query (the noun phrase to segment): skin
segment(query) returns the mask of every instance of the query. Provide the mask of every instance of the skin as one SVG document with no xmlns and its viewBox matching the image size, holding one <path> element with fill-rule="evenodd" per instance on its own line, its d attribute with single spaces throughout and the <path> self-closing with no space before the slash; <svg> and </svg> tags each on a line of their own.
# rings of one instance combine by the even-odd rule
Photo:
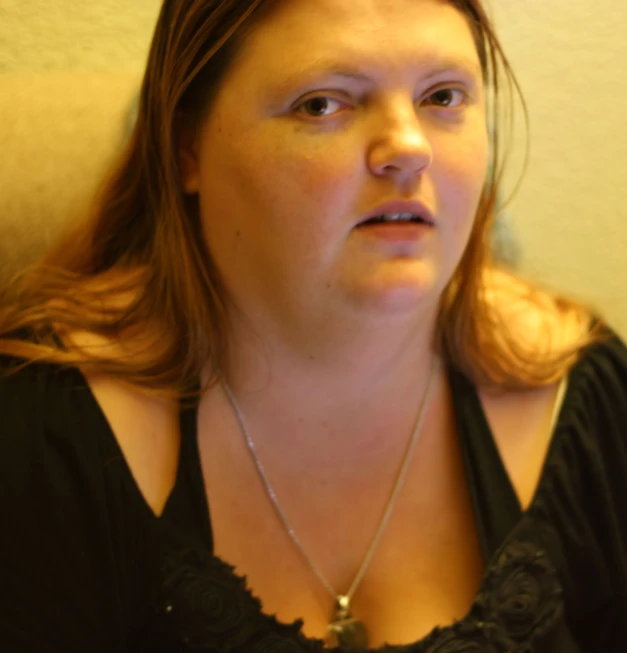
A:
<svg viewBox="0 0 627 653">
<path fill-rule="evenodd" d="M 198 194 L 207 245 L 226 284 L 230 299 L 232 356 L 228 377 L 240 390 L 263 387 L 265 405 L 272 406 L 272 394 L 286 398 L 278 378 L 289 378 L 294 406 L 309 398 L 318 410 L 332 411 L 334 401 L 353 403 L 347 414 L 370 396 L 396 395 L 405 387 L 413 387 L 412 411 L 416 401 L 415 388 L 426 387 L 438 301 L 468 242 L 486 173 L 488 145 L 483 88 L 478 56 L 466 18 L 448 3 L 435 0 L 356 1 L 323 0 L 284 3 L 252 34 L 226 78 L 207 118 L 196 132 L 185 136 L 181 156 L 185 190 Z M 420 200 L 434 213 L 435 225 L 426 238 L 414 244 L 375 242 L 353 227 L 373 208 L 391 199 Z M 328 58 L 368 75 L 368 82 L 322 74 L 311 77 L 305 72 Z M 442 68 L 451 59 L 462 64 Z M 320 394 L 323 386 L 333 392 Z"/>
</svg>

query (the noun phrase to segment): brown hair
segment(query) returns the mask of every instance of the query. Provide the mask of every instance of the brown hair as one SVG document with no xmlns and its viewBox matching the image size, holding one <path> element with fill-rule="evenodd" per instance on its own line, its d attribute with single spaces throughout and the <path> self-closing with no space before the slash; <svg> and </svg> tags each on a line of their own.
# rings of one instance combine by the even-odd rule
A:
<svg viewBox="0 0 627 653">
<path fill-rule="evenodd" d="M 88 215 L 40 262 L 3 292 L 0 314 L 0 351 L 30 360 L 43 360 L 110 374 L 145 390 L 178 396 L 193 385 L 209 362 L 215 371 L 222 368 L 227 351 L 227 318 L 224 289 L 202 239 L 197 198 L 184 195 L 178 165 L 178 130 L 181 119 L 197 126 L 209 109 L 223 79 L 247 35 L 278 0 L 165 0 L 159 17 L 142 86 L 137 120 L 130 140 L 99 191 Z M 582 348 L 603 337 L 596 330 L 559 354 L 539 356 L 524 346 L 493 307 L 486 294 L 485 272 L 493 269 L 490 237 L 504 161 L 500 140 L 503 128 L 492 130 L 492 167 L 481 199 L 469 245 L 442 298 L 438 330 L 440 346 L 447 359 L 476 382 L 506 388 L 532 387 L 555 381 L 573 364 Z M 470 20 L 490 95 L 491 120 L 499 124 L 508 117 L 514 91 L 521 92 L 479 0 L 450 0 Z M 127 356 L 123 357 L 58 347 L 50 337 L 52 325 L 57 332 L 86 331 L 129 344 Z M 590 310 L 571 300 L 556 298 L 558 307 L 584 316 Z M 25 329 L 36 336 L 34 341 L 9 336 Z M 501 81 L 510 95 L 503 111 Z M 534 286 L 521 282 L 520 287 L 533 296 Z"/>
</svg>

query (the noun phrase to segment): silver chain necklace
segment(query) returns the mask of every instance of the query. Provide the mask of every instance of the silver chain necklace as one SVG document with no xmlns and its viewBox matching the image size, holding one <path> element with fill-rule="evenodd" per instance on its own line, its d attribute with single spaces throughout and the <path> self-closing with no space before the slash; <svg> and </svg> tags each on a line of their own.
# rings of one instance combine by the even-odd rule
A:
<svg viewBox="0 0 627 653">
<path fill-rule="evenodd" d="M 435 385 L 436 373 L 439 367 L 438 358 L 434 357 L 427 388 L 423 396 L 415 424 L 392 491 L 377 530 L 360 567 L 348 591 L 344 594 L 337 593 L 306 553 L 278 502 L 276 494 L 269 481 L 264 468 L 257 455 L 255 446 L 246 426 L 242 413 L 232 392 L 225 378 L 221 375 L 221 383 L 239 424 L 254 462 L 268 494 L 287 532 L 307 563 L 323 585 L 334 599 L 336 603 L 333 618 L 328 627 L 329 633 L 328 644 L 332 646 L 342 646 L 352 648 L 367 648 L 367 633 L 363 623 L 352 616 L 350 606 L 352 598 L 363 578 L 387 524 L 406 475 L 423 423 L 426 409 Z"/>
</svg>

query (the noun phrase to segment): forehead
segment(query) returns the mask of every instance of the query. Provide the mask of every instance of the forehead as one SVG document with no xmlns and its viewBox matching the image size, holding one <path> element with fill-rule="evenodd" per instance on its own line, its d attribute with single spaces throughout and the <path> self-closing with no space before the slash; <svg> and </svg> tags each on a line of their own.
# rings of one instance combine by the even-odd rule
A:
<svg viewBox="0 0 627 653">
<path fill-rule="evenodd" d="M 240 54 L 240 59 L 252 61 L 258 69 L 275 69 L 279 73 L 297 72 L 301 67 L 310 67 L 312 63 L 324 65 L 333 61 L 385 67 L 399 65 L 437 63 L 437 58 L 466 60 L 478 68 L 479 60 L 468 19 L 447 0 L 285 0 L 278 4 L 250 34 Z"/>
</svg>

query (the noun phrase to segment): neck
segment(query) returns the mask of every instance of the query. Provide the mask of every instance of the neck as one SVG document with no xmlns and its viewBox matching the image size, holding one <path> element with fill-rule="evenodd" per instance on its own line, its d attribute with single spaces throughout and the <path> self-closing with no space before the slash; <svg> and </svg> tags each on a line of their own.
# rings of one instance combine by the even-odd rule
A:
<svg viewBox="0 0 627 653">
<path fill-rule="evenodd" d="M 265 425 L 274 425 L 277 433 L 302 433 L 304 437 L 327 432 L 330 440 L 351 430 L 375 436 L 375 424 L 381 424 L 379 431 L 397 421 L 400 435 L 406 436 L 406 425 L 413 423 L 420 400 L 427 387 L 434 357 L 433 341 L 436 313 L 410 320 L 363 325 L 334 324 L 329 320 L 310 329 L 301 328 L 292 333 L 280 328 L 260 328 L 265 325 L 246 326 L 244 321 L 236 322 L 232 333 L 229 363 L 225 375 L 248 421 L 257 425 L 256 432 Z M 264 333 L 263 339 L 254 333 Z"/>
</svg>

